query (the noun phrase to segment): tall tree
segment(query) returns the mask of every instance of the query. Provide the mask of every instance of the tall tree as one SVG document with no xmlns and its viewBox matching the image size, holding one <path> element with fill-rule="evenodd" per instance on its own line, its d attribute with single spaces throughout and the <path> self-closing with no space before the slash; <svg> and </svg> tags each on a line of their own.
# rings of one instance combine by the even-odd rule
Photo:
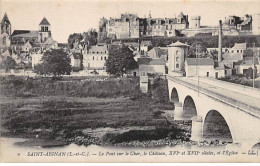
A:
<svg viewBox="0 0 260 166">
<path fill-rule="evenodd" d="M 134 59 L 134 57 L 133 53 L 127 46 L 123 45 L 122 46 L 114 47 L 110 48 L 109 53 L 108 59 L 106 61 L 106 71 L 110 74 L 118 76 L 123 76 L 124 72 L 125 74 L 127 70 L 138 68 L 138 64 L 137 63 Z"/>
<path fill-rule="evenodd" d="M 71 61 L 69 55 L 61 49 L 58 50 L 54 49 L 53 50 L 47 51 L 44 54 L 41 60 L 41 63 L 35 66 L 35 71 L 39 74 L 53 74 L 55 78 L 57 76 L 58 76 L 62 74 L 69 74 L 71 71 L 71 67 L 70 63 Z"/>
<path fill-rule="evenodd" d="M 98 34 L 95 29 L 91 29 L 87 32 L 85 32 L 84 31 L 83 36 L 86 44 L 87 42 L 89 46 L 96 45 L 97 44 L 97 40 Z"/>
<path fill-rule="evenodd" d="M 75 34 L 70 34 L 68 40 L 69 49 L 72 49 L 73 48 L 73 44 L 77 41 L 81 41 L 83 38 L 82 34 L 78 33 L 73 33 Z"/>
<path fill-rule="evenodd" d="M 188 57 L 191 58 L 195 58 L 196 56 L 196 50 L 197 52 L 198 53 L 202 53 L 207 51 L 207 49 L 203 43 L 199 41 L 198 42 L 196 41 L 192 43 L 189 50 L 189 54 Z M 196 48 L 197 45 L 197 50 Z"/>
</svg>

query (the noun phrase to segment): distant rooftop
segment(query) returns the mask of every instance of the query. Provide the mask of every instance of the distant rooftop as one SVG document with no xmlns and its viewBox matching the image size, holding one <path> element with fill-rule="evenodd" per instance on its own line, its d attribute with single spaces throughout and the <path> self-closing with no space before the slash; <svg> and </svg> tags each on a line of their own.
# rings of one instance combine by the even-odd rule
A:
<svg viewBox="0 0 260 166">
<path fill-rule="evenodd" d="M 44 17 L 40 23 L 39 25 L 50 25 L 50 24 L 46 18 Z"/>
<path fill-rule="evenodd" d="M 179 41 L 176 42 L 169 45 L 167 46 L 170 47 L 188 47 L 190 46 L 186 44 Z"/>
<path fill-rule="evenodd" d="M 200 65 L 198 66 L 203 66 L 214 65 L 214 62 L 212 58 L 187 58 L 186 61 L 188 65 L 193 66 Z"/>
</svg>

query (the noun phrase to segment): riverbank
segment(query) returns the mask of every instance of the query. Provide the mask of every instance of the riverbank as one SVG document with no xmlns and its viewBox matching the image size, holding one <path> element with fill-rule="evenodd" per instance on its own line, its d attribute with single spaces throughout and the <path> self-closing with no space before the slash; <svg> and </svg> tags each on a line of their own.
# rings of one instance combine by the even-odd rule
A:
<svg viewBox="0 0 260 166">
<path fill-rule="evenodd" d="M 143 146 L 170 145 L 179 144 L 184 141 L 188 142 L 190 135 L 190 124 L 186 124 L 186 128 L 179 127 L 179 125 L 170 123 L 162 116 L 163 110 L 173 110 L 173 103 L 157 103 L 147 98 L 141 98 L 138 100 L 133 100 L 124 97 L 110 98 L 87 98 L 59 96 L 47 96 L 23 98 L 24 97 L 11 97 L 1 96 L 1 135 L 11 137 L 30 138 L 60 140 L 69 143 L 73 143 L 86 146 L 91 144 L 100 145 L 131 146 Z"/>
</svg>

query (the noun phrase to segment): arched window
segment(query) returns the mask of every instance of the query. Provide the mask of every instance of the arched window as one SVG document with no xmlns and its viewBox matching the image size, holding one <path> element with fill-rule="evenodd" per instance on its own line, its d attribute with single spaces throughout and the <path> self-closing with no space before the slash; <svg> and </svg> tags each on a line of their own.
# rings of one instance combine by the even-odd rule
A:
<svg viewBox="0 0 260 166">
<path fill-rule="evenodd" d="M 177 49 L 176 54 L 177 56 L 179 52 L 179 51 Z"/>
<path fill-rule="evenodd" d="M 176 64 L 176 68 L 179 68 L 179 64 Z"/>
<path fill-rule="evenodd" d="M 179 57 L 176 57 L 176 62 L 179 62 Z"/>
<path fill-rule="evenodd" d="M 3 37 L 3 45 L 6 45 L 6 37 Z"/>
<path fill-rule="evenodd" d="M 103 58 L 106 60 L 106 57 Z"/>
</svg>

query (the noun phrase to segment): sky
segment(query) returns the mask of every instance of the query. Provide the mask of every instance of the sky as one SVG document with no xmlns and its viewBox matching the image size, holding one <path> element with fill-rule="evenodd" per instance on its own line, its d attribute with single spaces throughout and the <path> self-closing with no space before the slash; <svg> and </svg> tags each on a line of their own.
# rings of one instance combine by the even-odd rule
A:
<svg viewBox="0 0 260 166">
<path fill-rule="evenodd" d="M 38 26 L 43 17 L 47 18 L 51 25 L 52 36 L 55 41 L 62 42 L 67 42 L 69 34 L 76 33 L 80 33 L 87 31 L 91 28 L 98 28 L 98 23 L 101 17 L 111 18 L 112 17 L 120 17 L 120 14 L 125 13 L 131 13 L 136 14 L 140 17 L 148 16 L 150 10 L 153 18 L 160 17 L 164 18 L 177 16 L 181 11 L 190 18 L 193 16 L 201 16 L 201 25 L 214 26 L 218 25 L 218 20 L 222 19 L 223 20 L 230 15 L 244 16 L 246 14 L 253 14 L 260 13 L 260 0 L 249 0 L 245 1 L 239 0 L 209 0 L 205 1 L 199 0 L 133 0 L 0 0 L 0 18 L 1 20 L 6 12 L 12 25 L 12 30 L 38 30 Z"/>
</svg>

